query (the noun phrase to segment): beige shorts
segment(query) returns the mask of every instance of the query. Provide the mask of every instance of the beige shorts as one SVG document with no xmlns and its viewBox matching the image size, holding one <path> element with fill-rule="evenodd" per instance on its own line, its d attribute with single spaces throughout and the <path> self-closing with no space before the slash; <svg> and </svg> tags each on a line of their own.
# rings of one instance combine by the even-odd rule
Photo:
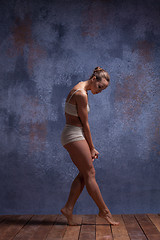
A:
<svg viewBox="0 0 160 240">
<path fill-rule="evenodd" d="M 76 141 L 83 140 L 85 139 L 83 131 L 83 127 L 79 127 L 72 125 L 66 124 L 61 134 L 61 142 L 63 146 L 68 143 L 71 142 Z"/>
</svg>

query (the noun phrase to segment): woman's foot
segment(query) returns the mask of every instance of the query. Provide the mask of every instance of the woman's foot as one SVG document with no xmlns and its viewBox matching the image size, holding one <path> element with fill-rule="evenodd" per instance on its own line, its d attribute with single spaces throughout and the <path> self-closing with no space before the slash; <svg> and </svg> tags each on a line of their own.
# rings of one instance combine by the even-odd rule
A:
<svg viewBox="0 0 160 240">
<path fill-rule="evenodd" d="M 114 221 L 114 220 L 111 214 L 108 210 L 104 209 L 106 210 L 100 211 L 99 212 L 98 216 L 105 219 L 108 223 L 115 226 L 119 225 L 119 222 Z"/>
<path fill-rule="evenodd" d="M 73 226 L 81 225 L 73 219 L 72 210 L 69 209 L 65 207 L 61 209 L 61 213 L 67 218 L 68 224 L 68 225 Z"/>
</svg>

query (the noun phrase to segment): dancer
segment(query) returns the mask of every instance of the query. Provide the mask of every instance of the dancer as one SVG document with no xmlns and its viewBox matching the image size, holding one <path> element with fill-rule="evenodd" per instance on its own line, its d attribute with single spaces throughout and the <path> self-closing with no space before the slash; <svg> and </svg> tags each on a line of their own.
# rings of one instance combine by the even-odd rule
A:
<svg viewBox="0 0 160 240">
<path fill-rule="evenodd" d="M 113 220 L 111 213 L 105 203 L 103 199 L 98 185 L 95 178 L 95 170 L 93 164 L 94 159 L 98 158 L 99 152 L 95 148 L 93 144 L 91 135 L 90 128 L 88 121 L 88 113 L 90 109 L 88 102 L 88 91 L 92 91 L 92 94 L 97 94 L 108 87 L 110 80 L 109 74 L 103 69 L 99 67 L 96 67 L 93 72 L 91 76 L 88 80 L 79 82 L 78 84 L 73 87 L 68 96 L 65 103 L 65 111 L 66 123 L 61 135 L 61 142 L 63 146 L 68 152 L 71 158 L 71 159 L 78 169 L 79 173 L 74 180 L 71 187 L 69 196 L 65 206 L 61 209 L 61 213 L 67 218 L 69 225 L 78 225 L 73 219 L 73 215 L 72 214 L 74 206 L 77 200 L 85 185 L 88 192 L 96 204 L 99 209 L 99 216 L 105 219 L 109 224 L 114 225 L 118 225 L 119 223 Z"/>
</svg>

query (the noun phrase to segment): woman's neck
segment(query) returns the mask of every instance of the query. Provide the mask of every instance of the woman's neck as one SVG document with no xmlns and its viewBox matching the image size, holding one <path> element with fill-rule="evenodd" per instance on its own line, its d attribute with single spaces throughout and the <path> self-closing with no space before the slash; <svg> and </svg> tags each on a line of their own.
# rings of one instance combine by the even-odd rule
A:
<svg viewBox="0 0 160 240">
<path fill-rule="evenodd" d="M 83 81 L 82 84 L 84 85 L 82 85 L 85 91 L 88 92 L 86 91 L 91 90 L 91 81 L 89 80 L 85 81 Z"/>
</svg>

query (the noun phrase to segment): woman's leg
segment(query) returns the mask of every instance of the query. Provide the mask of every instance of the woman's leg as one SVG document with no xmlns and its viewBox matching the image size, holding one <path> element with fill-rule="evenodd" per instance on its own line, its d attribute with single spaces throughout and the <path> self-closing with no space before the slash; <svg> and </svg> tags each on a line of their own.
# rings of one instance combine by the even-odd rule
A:
<svg viewBox="0 0 160 240">
<path fill-rule="evenodd" d="M 80 172 L 76 177 L 72 183 L 68 199 L 65 205 L 61 210 L 62 213 L 67 217 L 69 225 L 77 225 L 77 223 L 73 220 L 72 215 L 73 209 L 76 202 L 83 189 L 85 184 L 83 176 Z"/>
<path fill-rule="evenodd" d="M 99 216 L 104 217 L 110 224 L 117 225 L 117 223 L 113 220 L 110 212 L 105 203 L 103 199 L 99 188 L 95 178 L 95 171 L 92 160 L 90 150 L 88 144 L 85 139 L 80 141 L 77 141 L 69 143 L 65 146 L 66 150 L 68 151 L 73 162 L 76 165 L 80 172 L 83 176 L 87 190 L 90 195 L 97 205 L 99 209 Z"/>
<path fill-rule="evenodd" d="M 72 183 L 68 199 L 65 205 L 66 208 L 71 210 L 72 212 L 74 207 L 74 206 L 77 200 L 83 189 L 85 184 L 83 176 L 80 172 L 76 177 Z"/>
</svg>

